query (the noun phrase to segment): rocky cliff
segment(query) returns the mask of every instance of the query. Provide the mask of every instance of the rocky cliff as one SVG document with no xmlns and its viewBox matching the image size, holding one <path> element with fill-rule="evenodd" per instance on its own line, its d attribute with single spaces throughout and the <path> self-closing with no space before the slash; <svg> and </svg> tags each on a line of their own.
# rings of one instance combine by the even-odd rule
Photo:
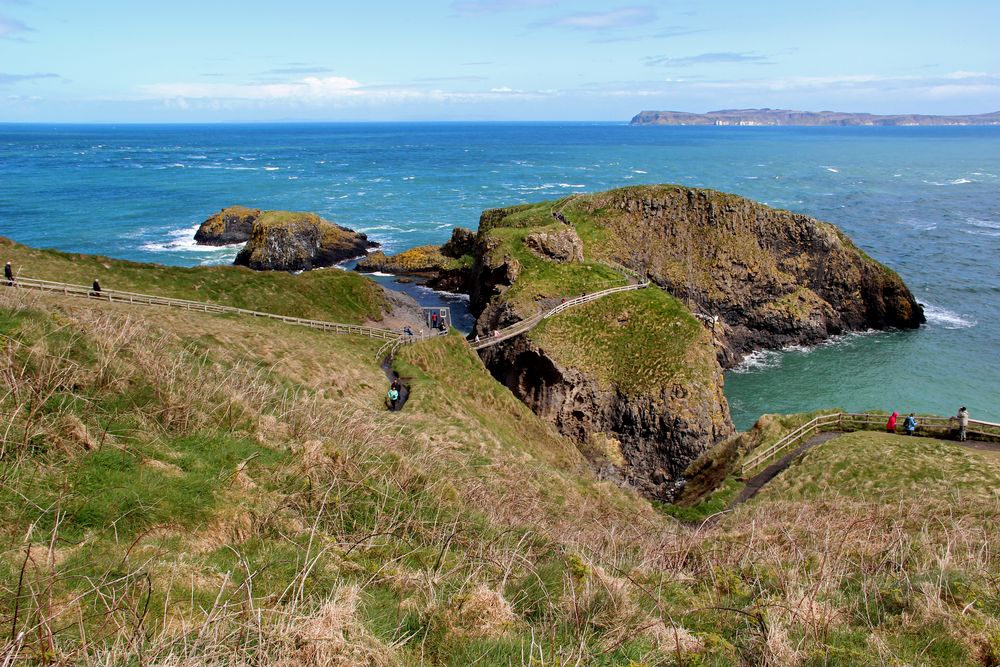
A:
<svg viewBox="0 0 1000 667">
<path fill-rule="evenodd" d="M 916 326 L 924 320 L 921 309 L 897 275 L 865 255 L 832 225 L 723 193 L 668 186 L 648 186 L 488 211 L 481 216 L 470 289 L 470 305 L 477 317 L 476 334 L 483 336 L 571 298 L 649 276 L 656 286 L 606 297 L 561 313 L 527 333 L 483 350 L 482 357 L 492 374 L 535 411 L 577 442 L 601 473 L 629 482 L 650 497 L 671 500 L 680 491 L 682 470 L 701 453 L 734 434 L 723 392 L 723 369 L 754 349 L 813 342 L 847 330 Z"/>
<path fill-rule="evenodd" d="M 204 221 L 196 232 L 194 239 L 198 244 L 217 246 L 244 243 L 250 238 L 253 225 L 262 214 L 260 209 L 237 206 L 233 206 L 224 208 Z"/>
<path fill-rule="evenodd" d="M 233 262 L 257 270 L 273 270 L 296 271 L 329 266 L 367 253 L 368 249 L 376 245 L 368 240 L 366 235 L 339 226 L 324 220 L 314 213 L 278 211 L 266 211 L 254 222 L 249 240 Z"/>
<path fill-rule="evenodd" d="M 469 281 L 473 258 L 476 234 L 466 229 L 455 227 L 448 242 L 440 246 L 431 245 L 415 247 L 394 255 L 387 255 L 379 251 L 372 252 L 357 263 L 355 270 L 362 272 L 380 272 L 420 278 L 431 288 L 446 291 L 465 293 L 470 289 Z"/>
<path fill-rule="evenodd" d="M 605 237 L 600 253 L 646 275 L 712 323 L 723 366 L 733 366 L 749 351 L 799 344 L 813 344 L 836 334 L 866 329 L 913 328 L 924 322 L 923 310 L 898 275 L 860 251 L 837 227 L 796 213 L 775 209 L 742 197 L 712 191 L 670 186 L 649 186 L 616 190 L 574 200 L 573 213 L 599 228 Z"/>
</svg>

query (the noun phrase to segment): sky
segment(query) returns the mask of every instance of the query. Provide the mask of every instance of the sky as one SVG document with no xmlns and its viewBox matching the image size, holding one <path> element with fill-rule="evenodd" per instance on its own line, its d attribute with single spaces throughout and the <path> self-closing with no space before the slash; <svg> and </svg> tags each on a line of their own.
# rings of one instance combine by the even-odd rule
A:
<svg viewBox="0 0 1000 667">
<path fill-rule="evenodd" d="M 0 122 L 153 122 L 535 120 L 626 121 L 641 110 L 709 111 L 718 109 L 762 107 L 883 113 L 982 113 L 1000 110 L 1000 0 L 882 0 L 819 2 L 812 0 L 615 1 L 565 0 L 294 0 L 274 1 L 0 0 Z"/>
</svg>

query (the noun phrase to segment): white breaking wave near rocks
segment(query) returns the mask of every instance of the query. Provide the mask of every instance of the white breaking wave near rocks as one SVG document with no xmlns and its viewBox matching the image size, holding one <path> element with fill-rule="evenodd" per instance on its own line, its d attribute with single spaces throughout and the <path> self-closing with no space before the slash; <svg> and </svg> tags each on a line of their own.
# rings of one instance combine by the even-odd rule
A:
<svg viewBox="0 0 1000 667">
<path fill-rule="evenodd" d="M 925 317 L 928 324 L 933 325 L 942 326 L 947 329 L 962 329 L 975 327 L 978 323 L 976 320 L 935 305 L 923 303 Z"/>
</svg>

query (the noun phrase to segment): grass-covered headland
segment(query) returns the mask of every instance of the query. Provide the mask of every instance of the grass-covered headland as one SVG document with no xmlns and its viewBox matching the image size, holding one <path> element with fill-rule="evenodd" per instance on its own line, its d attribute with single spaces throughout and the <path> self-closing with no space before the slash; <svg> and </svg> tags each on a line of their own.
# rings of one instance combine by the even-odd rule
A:
<svg viewBox="0 0 1000 667">
<path fill-rule="evenodd" d="M 263 321 L 38 295 L 0 287 L 0 664 L 182 665 L 991 665 L 1000 660 L 999 459 L 940 442 L 868 432 L 842 436 L 812 451 L 754 499 L 707 528 L 678 522 L 637 495 L 595 479 L 579 451 L 493 380 L 464 341 L 452 335 L 404 348 L 395 364 L 413 390 L 404 412 L 389 413 L 381 406 L 386 382 L 374 356 L 379 343 Z M 95 277 L 113 287 L 343 321 L 378 319 L 382 297 L 361 277 L 328 270 L 295 276 L 222 267 L 210 270 L 171 269 L 5 246 L 1 247 L 28 276 L 86 284 Z M 627 306 L 640 315 L 658 304 L 645 295 Z M 579 323 L 567 317 L 560 338 L 574 336 Z"/>
</svg>

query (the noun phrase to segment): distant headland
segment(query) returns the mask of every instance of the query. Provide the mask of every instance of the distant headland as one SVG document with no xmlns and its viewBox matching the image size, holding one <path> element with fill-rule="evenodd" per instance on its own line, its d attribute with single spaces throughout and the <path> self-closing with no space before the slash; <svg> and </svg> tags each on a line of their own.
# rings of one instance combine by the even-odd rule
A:
<svg viewBox="0 0 1000 667">
<path fill-rule="evenodd" d="M 673 111 L 643 111 L 632 118 L 630 125 L 707 125 L 730 126 L 969 126 L 1000 125 L 1000 111 L 975 115 L 929 115 L 913 114 L 883 115 L 826 111 L 816 112 L 763 108 L 759 109 L 738 109 L 711 111 L 703 114 Z"/>
</svg>

